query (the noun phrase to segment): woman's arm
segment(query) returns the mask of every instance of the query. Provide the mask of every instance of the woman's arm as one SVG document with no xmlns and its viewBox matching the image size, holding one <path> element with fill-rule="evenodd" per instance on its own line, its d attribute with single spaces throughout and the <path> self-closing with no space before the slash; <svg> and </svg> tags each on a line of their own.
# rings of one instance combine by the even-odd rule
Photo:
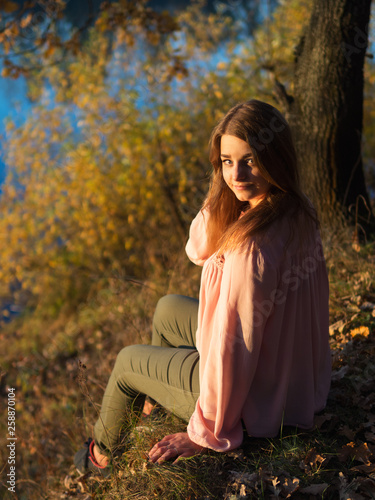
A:
<svg viewBox="0 0 375 500">
<path fill-rule="evenodd" d="M 226 451 L 238 447 L 243 440 L 242 412 L 259 363 L 263 362 L 259 357 L 265 325 L 273 307 L 264 308 L 264 304 L 269 304 L 273 293 L 277 288 L 277 273 L 274 267 L 253 244 L 243 252 L 232 252 L 225 257 L 219 300 L 213 312 L 214 316 L 210 322 L 211 332 L 204 331 L 205 325 L 201 325 L 202 329 L 200 368 L 200 394 L 195 411 L 189 422 L 188 431 L 190 439 L 201 446 L 211 448 L 217 451 Z"/>
<path fill-rule="evenodd" d="M 217 451 L 227 451 L 240 445 L 243 438 L 241 415 L 257 366 L 264 328 L 270 309 L 265 316 L 262 306 L 276 287 L 276 273 L 272 266 L 266 264 L 261 254 L 253 250 L 226 256 L 219 301 L 216 305 L 215 317 L 213 321 L 213 332 L 204 332 L 203 336 L 211 337 L 207 346 L 203 343 L 200 362 L 202 368 L 200 396 L 195 411 L 190 420 L 187 433 L 179 433 L 166 436 L 153 447 L 149 454 L 150 461 L 159 463 L 176 458 L 188 457 L 204 452 L 208 447 Z"/>
<path fill-rule="evenodd" d="M 186 245 L 186 252 L 190 260 L 197 265 L 203 266 L 204 262 L 210 257 L 210 254 L 208 248 L 207 231 L 206 233 L 207 221 L 210 213 L 206 210 L 200 210 L 199 212 L 192 222 L 190 228 L 189 239 Z"/>
</svg>

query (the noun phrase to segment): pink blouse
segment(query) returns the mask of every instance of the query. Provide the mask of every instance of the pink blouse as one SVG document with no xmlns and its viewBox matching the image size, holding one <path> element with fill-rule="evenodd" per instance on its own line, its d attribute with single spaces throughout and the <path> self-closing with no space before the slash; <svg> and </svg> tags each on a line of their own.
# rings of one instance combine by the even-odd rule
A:
<svg viewBox="0 0 375 500">
<path fill-rule="evenodd" d="M 288 217 L 274 224 L 261 239 L 253 237 L 244 248 L 219 256 L 215 254 L 210 256 L 207 251 L 206 224 L 208 213 L 200 211 L 192 223 L 186 251 L 191 261 L 199 265 L 203 265 L 198 316 L 197 347 L 200 357 L 200 395 L 187 429 L 190 439 L 199 445 L 219 451 L 226 451 L 239 447 L 243 439 L 243 421 L 249 435 L 257 437 L 274 437 L 279 432 L 281 424 L 309 428 L 313 426 L 314 413 L 324 409 L 330 385 L 331 358 L 328 340 L 329 313 L 328 306 L 329 287 L 325 263 L 319 232 L 315 233 L 303 251 L 299 250 L 298 238 L 291 236 Z"/>
</svg>

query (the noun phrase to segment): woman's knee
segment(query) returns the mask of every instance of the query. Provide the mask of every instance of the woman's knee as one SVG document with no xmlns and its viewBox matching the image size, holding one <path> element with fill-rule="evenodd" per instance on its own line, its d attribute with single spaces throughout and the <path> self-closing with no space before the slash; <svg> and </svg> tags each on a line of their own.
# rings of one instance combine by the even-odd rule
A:
<svg viewBox="0 0 375 500">
<path fill-rule="evenodd" d="M 123 348 L 118 354 L 116 360 L 114 369 L 118 369 L 123 370 L 124 368 L 129 369 L 133 368 L 135 366 L 136 362 L 140 355 L 139 348 L 143 346 L 139 345 L 130 345 Z"/>
<path fill-rule="evenodd" d="M 174 294 L 170 294 L 161 298 L 158 303 L 154 314 L 153 329 L 152 344 L 156 346 L 167 347 L 176 347 L 180 345 L 187 345 L 194 346 L 195 342 L 194 338 L 196 328 L 198 312 L 198 300 L 190 297 Z"/>
<path fill-rule="evenodd" d="M 180 295 L 170 294 L 160 298 L 157 304 L 154 315 L 153 320 L 153 327 L 154 331 L 158 331 L 163 328 L 166 322 L 169 322 L 171 315 L 175 312 L 179 302 L 180 302 Z"/>
<path fill-rule="evenodd" d="M 198 300 L 183 295 L 173 294 L 168 294 L 159 299 L 155 310 L 154 319 L 154 324 L 158 322 L 171 317 L 171 315 L 176 315 L 176 312 L 180 310 L 186 310 L 186 308 L 195 307 L 197 308 Z"/>
</svg>

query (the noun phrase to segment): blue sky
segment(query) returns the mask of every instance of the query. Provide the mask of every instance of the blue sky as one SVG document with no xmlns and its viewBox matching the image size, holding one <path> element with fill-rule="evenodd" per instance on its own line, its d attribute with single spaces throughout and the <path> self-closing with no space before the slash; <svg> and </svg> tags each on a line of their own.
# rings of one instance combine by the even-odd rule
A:
<svg viewBox="0 0 375 500">
<path fill-rule="evenodd" d="M 4 135 L 5 129 L 5 119 L 8 117 L 22 121 L 24 121 L 28 113 L 31 108 L 31 104 L 27 98 L 27 91 L 24 79 L 21 77 L 16 80 L 0 77 L 0 136 Z M 0 182 L 2 182 L 4 178 L 4 172 L 5 168 L 2 157 L 3 153 L 2 145 L 3 143 L 3 137 L 2 136 L 0 146 Z"/>
</svg>

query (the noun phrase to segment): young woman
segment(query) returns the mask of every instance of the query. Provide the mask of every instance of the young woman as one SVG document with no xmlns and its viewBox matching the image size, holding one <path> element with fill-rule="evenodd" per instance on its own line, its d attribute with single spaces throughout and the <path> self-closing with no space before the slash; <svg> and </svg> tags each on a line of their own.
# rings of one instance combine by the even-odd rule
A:
<svg viewBox="0 0 375 500">
<path fill-rule="evenodd" d="M 316 214 L 310 202 L 300 190 L 295 152 L 289 126 L 282 115 L 271 105 L 254 100 L 233 107 L 213 130 L 210 143 L 210 160 L 213 166 L 212 180 L 205 203 L 192 223 L 186 250 L 192 262 L 203 266 L 199 301 L 183 296 L 169 295 L 159 301 L 154 317 L 152 345 L 127 346 L 119 354 L 104 395 L 100 416 L 95 426 L 95 441 L 90 441 L 76 456 L 76 464 L 82 472 L 86 468 L 108 470 L 109 452 L 119 441 L 123 417 L 129 405 L 141 409 L 147 395 L 188 422 L 187 432 L 166 436 L 149 451 L 149 459 L 153 462 L 192 456 L 207 448 L 223 452 L 241 446 L 245 428 L 249 436 L 270 437 L 276 436 L 282 424 L 308 429 L 313 426 L 314 413 L 324 409 L 330 385 L 331 361 L 328 339 L 328 281 Z M 153 406 L 146 403 L 144 410 L 148 413 Z"/>
</svg>

